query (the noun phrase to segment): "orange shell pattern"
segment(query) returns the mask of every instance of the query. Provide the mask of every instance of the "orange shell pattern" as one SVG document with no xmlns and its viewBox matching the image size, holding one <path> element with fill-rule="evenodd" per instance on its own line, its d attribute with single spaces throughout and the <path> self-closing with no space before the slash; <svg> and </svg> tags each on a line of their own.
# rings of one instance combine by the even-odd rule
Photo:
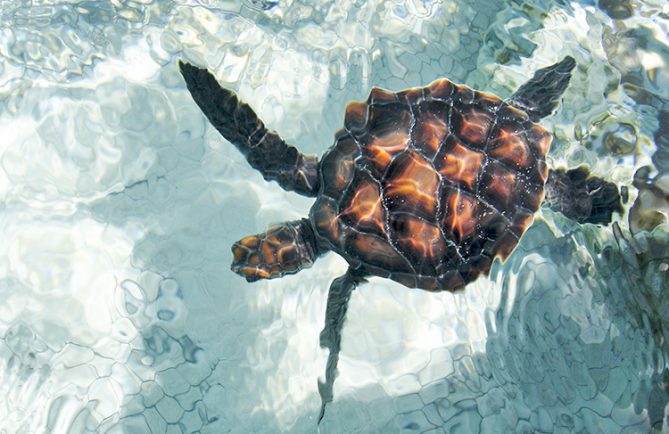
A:
<svg viewBox="0 0 669 434">
<path fill-rule="evenodd" d="M 443 79 L 425 87 L 394 93 L 374 88 L 366 102 L 355 102 L 348 105 L 345 116 L 345 128 L 337 133 L 335 144 L 321 159 L 321 190 L 310 216 L 320 240 L 354 266 L 362 268 L 371 274 L 393 279 L 407 286 L 433 290 L 456 290 L 488 272 L 496 255 L 504 259 L 510 254 L 529 225 L 542 200 L 548 171 L 545 161 L 552 137 L 544 128 L 530 121 L 525 113 L 509 105 L 494 95 L 476 91 Z"/>
</svg>

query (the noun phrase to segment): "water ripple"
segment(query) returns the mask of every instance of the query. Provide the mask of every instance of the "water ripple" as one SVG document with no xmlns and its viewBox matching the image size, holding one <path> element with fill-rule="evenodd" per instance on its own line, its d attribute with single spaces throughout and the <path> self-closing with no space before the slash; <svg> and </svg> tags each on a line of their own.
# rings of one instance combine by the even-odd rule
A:
<svg viewBox="0 0 669 434">
<path fill-rule="evenodd" d="M 542 123 L 556 135 L 549 162 L 555 166 L 589 165 L 594 172 L 629 189 L 627 212 L 610 227 L 580 226 L 546 208 L 505 263 L 495 263 L 491 274 L 457 294 L 429 294 L 376 278 L 353 294 L 343 335 L 339 379 L 320 432 L 667 432 L 667 371 L 669 211 L 666 180 L 669 172 L 669 8 L 664 1 L 540 1 L 382 0 L 306 1 L 206 0 L 120 2 L 0 0 L 0 181 L 0 300 L 0 429 L 9 432 L 314 432 L 319 403 L 317 386 L 327 355 L 318 345 L 327 287 L 347 266 L 332 254 L 298 275 L 251 285 L 229 272 L 231 242 L 270 224 L 306 216 L 311 203 L 266 183 L 208 124 L 187 94 L 174 61 L 182 58 L 207 67 L 255 108 L 267 124 L 305 152 L 322 154 L 341 125 L 346 102 L 365 98 L 373 85 L 397 90 L 445 77 L 507 97 L 539 67 L 571 54 L 579 64 L 558 111 Z"/>
</svg>

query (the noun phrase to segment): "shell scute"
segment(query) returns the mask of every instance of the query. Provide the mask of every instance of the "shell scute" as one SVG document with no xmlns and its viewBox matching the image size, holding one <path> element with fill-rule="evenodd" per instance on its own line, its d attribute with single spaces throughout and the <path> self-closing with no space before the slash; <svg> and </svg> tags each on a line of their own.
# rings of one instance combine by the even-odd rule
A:
<svg viewBox="0 0 669 434">
<path fill-rule="evenodd" d="M 354 188 L 349 189 L 346 197 L 342 200 L 343 206 L 340 212 L 340 216 L 349 226 L 355 226 L 358 230 L 383 236 L 385 232 L 385 224 L 386 218 L 379 187 L 376 181 L 372 179 L 364 172 L 360 172 L 354 183 Z"/>
<path fill-rule="evenodd" d="M 434 275 L 436 266 L 448 258 L 452 258 L 456 255 L 454 246 L 447 244 L 440 229 L 437 225 L 418 218 L 411 214 L 404 213 L 390 214 L 390 227 L 393 232 L 392 238 L 396 246 L 411 263 L 418 274 Z"/>
<path fill-rule="evenodd" d="M 449 136 L 436 158 L 434 162 L 436 170 L 447 180 L 452 184 L 462 188 L 466 188 L 471 192 L 475 192 L 477 187 L 480 169 L 485 157 L 484 153 L 466 147 L 454 136 Z"/>
<path fill-rule="evenodd" d="M 534 218 L 534 213 L 527 211 L 523 210 L 519 210 L 516 214 L 512 223 L 510 230 L 515 236 L 518 240 L 525 231 L 531 224 Z"/>
<path fill-rule="evenodd" d="M 384 89 L 376 87 L 373 87 L 371 91 L 367 102 L 371 105 L 382 105 L 391 104 L 399 102 L 399 99 L 397 93 Z"/>
<path fill-rule="evenodd" d="M 481 176 L 481 180 L 479 188 L 480 197 L 499 211 L 506 216 L 510 218 L 521 209 L 528 210 L 532 212 L 537 211 L 543 198 L 543 184 L 537 184 L 526 177 L 521 173 L 506 166 L 497 161 L 491 160 L 486 164 Z"/>
<path fill-rule="evenodd" d="M 316 201 L 310 212 L 310 218 L 318 235 L 329 243 L 333 249 L 338 251 L 343 249 L 344 233 L 345 228 L 343 220 L 339 218 L 338 205 L 336 201 L 325 196 L 321 195 Z"/>
<path fill-rule="evenodd" d="M 482 198 L 499 210 L 507 211 L 511 213 L 515 211 L 514 201 L 515 189 L 524 187 L 523 182 L 517 171 L 510 169 L 496 161 L 488 161 L 482 173 L 479 191 Z"/>
<path fill-rule="evenodd" d="M 508 233 L 511 223 L 505 216 L 495 210 L 483 214 L 475 235 L 462 241 L 460 246 L 460 250 L 463 256 L 466 257 L 468 262 L 469 258 L 480 255 L 485 255 L 490 258 L 494 258 L 497 254 L 498 250 L 500 246 L 499 241 L 504 235 Z M 518 243 L 518 238 L 515 238 L 515 242 Z"/>
<path fill-rule="evenodd" d="M 412 122 L 412 115 L 408 107 L 398 104 L 393 104 L 384 106 L 372 106 L 369 128 L 358 137 L 362 147 L 364 167 L 369 170 L 379 179 L 381 178 L 394 158 L 408 148 L 411 143 L 410 129 Z"/>
<path fill-rule="evenodd" d="M 495 246 L 495 254 L 504 260 L 509 256 L 517 245 L 521 236 L 531 224 L 535 214 L 521 210 L 515 216 L 513 221 L 505 233 L 500 237 Z"/>
<path fill-rule="evenodd" d="M 322 194 L 338 200 L 341 196 L 342 192 L 348 188 L 353 178 L 355 172 L 354 161 L 361 153 L 358 145 L 354 139 L 345 132 L 340 132 L 336 140 L 335 152 L 331 152 L 324 156 L 320 163 L 323 189 Z"/>
<path fill-rule="evenodd" d="M 492 263 L 492 258 L 484 253 L 470 257 L 466 265 L 461 265 L 458 270 L 464 281 L 468 283 L 476 279 L 481 275 L 486 275 L 489 273 Z"/>
<path fill-rule="evenodd" d="M 446 137 L 450 134 L 450 113 L 451 109 L 450 105 L 438 100 L 431 100 L 429 101 L 423 101 L 416 106 L 415 113 L 415 121 L 411 133 L 411 140 L 415 148 L 421 152 L 427 159 L 433 159 L 436 154 L 439 150 Z"/>
<path fill-rule="evenodd" d="M 474 104 L 476 100 L 476 92 L 471 88 L 467 86 L 463 85 L 455 85 L 454 93 L 452 98 L 455 104 L 462 106 L 469 106 Z"/>
<path fill-rule="evenodd" d="M 410 109 L 406 104 L 396 103 L 397 104 L 377 105 L 370 106 L 368 123 L 363 135 L 359 136 L 366 138 L 365 143 L 367 144 L 371 143 L 370 138 L 381 138 L 400 130 L 404 130 L 408 131 L 412 122 L 412 115 Z"/>
<path fill-rule="evenodd" d="M 526 138 L 525 130 L 521 129 L 514 129 L 503 126 L 499 126 L 491 137 L 490 144 L 487 151 L 489 156 L 519 170 L 526 169 L 535 163 L 536 158 Z"/>
<path fill-rule="evenodd" d="M 350 252 L 352 259 L 360 264 L 369 265 L 375 268 L 380 272 L 384 270 L 386 275 L 396 272 L 410 273 L 414 271 L 405 258 L 400 255 L 385 237 L 375 235 L 366 233 L 352 232 L 347 238 L 345 244 L 346 249 Z"/>
<path fill-rule="evenodd" d="M 408 151 L 394 161 L 389 169 L 388 174 L 384 182 L 384 196 L 385 202 L 390 212 L 408 212 L 420 217 L 433 220 L 436 214 L 438 203 L 438 192 L 440 179 L 430 162 L 416 152 Z"/>
<path fill-rule="evenodd" d="M 366 167 L 375 173 L 379 177 L 383 175 L 395 158 L 397 156 L 407 149 L 410 143 L 409 130 L 401 129 L 396 131 L 392 131 L 385 135 L 374 139 L 369 145 L 365 147 L 365 157 Z"/>
<path fill-rule="evenodd" d="M 435 225 L 425 221 L 407 213 L 391 214 L 390 221 L 390 225 L 396 236 L 395 241 L 402 251 L 413 256 L 437 258 L 444 254 L 446 244 L 442 236 L 439 228 Z"/>
<path fill-rule="evenodd" d="M 474 195 L 452 187 L 446 187 L 444 192 L 445 206 L 445 210 L 441 224 L 446 232 L 451 235 L 454 242 L 460 243 L 465 239 L 475 235 L 481 220 L 481 216 L 485 211 L 484 207 Z"/>
<path fill-rule="evenodd" d="M 369 105 L 364 102 L 351 102 L 346 106 L 344 120 L 345 129 L 350 133 L 354 135 L 357 133 L 365 130 L 368 124 L 369 112 Z"/>
<path fill-rule="evenodd" d="M 474 108 L 467 108 L 460 110 L 454 110 L 453 117 L 453 122 L 454 130 L 458 137 L 465 142 L 471 147 L 483 150 L 486 146 L 488 135 L 493 125 L 494 119 L 493 115 L 485 111 Z"/>
<path fill-rule="evenodd" d="M 423 280 L 418 278 L 414 273 L 390 273 L 389 277 L 405 286 L 409 288 L 423 287 L 427 287 Z"/>
<path fill-rule="evenodd" d="M 411 88 L 397 93 L 398 99 L 403 102 L 410 105 L 415 105 L 424 100 L 425 98 L 425 88 Z"/>
<path fill-rule="evenodd" d="M 509 121 L 525 123 L 530 121 L 529 117 L 526 112 L 519 109 L 511 105 L 507 104 L 503 104 L 498 108 L 497 112 L 497 116 L 500 121 Z"/>
<path fill-rule="evenodd" d="M 454 94 L 457 86 L 447 79 L 441 79 L 435 81 L 429 85 L 426 89 L 426 93 L 431 99 L 447 101 L 451 100 Z"/>
<path fill-rule="evenodd" d="M 500 98 L 493 94 L 486 92 L 479 91 L 475 91 L 475 101 L 476 105 L 483 109 L 487 111 L 496 112 L 502 104 L 503 102 Z"/>
<path fill-rule="evenodd" d="M 436 288 L 426 288 L 430 290 L 448 288 L 457 289 L 462 288 L 470 281 L 466 281 L 462 274 L 457 269 L 453 269 L 444 267 L 444 271 L 438 275 L 437 286 Z"/>
<path fill-rule="evenodd" d="M 553 137 L 546 129 L 539 125 L 533 124 L 526 130 L 526 139 L 528 143 L 532 144 L 538 158 L 544 159 L 549 152 Z"/>
</svg>

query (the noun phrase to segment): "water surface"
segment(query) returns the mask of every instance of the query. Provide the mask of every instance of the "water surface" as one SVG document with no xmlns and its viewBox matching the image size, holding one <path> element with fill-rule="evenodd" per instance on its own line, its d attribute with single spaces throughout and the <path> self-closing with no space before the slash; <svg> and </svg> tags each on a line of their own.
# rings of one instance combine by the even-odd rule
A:
<svg viewBox="0 0 669 434">
<path fill-rule="evenodd" d="M 460 293 L 426 293 L 375 277 L 353 294 L 344 331 L 335 397 L 320 427 L 321 432 L 480 432 L 631 433 L 668 432 L 667 348 L 669 236 L 669 8 L 665 1 L 420 1 L 416 0 L 322 1 L 0 1 L 0 280 L 0 432 L 314 433 L 320 402 L 316 379 L 323 374 L 327 353 L 318 344 L 329 283 L 347 270 L 344 260 L 331 253 L 298 275 L 251 284 L 229 271 L 230 245 L 242 236 L 263 231 L 269 224 L 306 216 L 312 202 L 266 182 L 210 127 L 186 91 L 175 62 L 180 58 L 206 67 L 256 109 L 264 122 L 305 153 L 322 154 L 331 144 L 348 101 L 365 99 L 372 85 L 396 90 L 425 84 L 442 77 L 507 97 L 537 69 L 571 54 L 578 64 L 560 109 L 542 123 L 556 135 L 549 159 L 553 167 L 589 165 L 593 172 L 630 190 L 625 214 L 608 227 L 576 224 L 544 208 L 511 257 Z"/>
</svg>

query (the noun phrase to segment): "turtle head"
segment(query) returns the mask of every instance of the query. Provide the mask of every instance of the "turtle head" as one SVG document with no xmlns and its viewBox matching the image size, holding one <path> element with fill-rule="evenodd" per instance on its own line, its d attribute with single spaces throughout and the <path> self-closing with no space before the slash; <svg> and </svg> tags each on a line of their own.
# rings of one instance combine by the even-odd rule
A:
<svg viewBox="0 0 669 434">
<path fill-rule="evenodd" d="M 262 234 L 248 236 L 235 243 L 232 248 L 233 258 L 231 269 L 244 277 L 250 282 L 262 279 L 268 279 L 281 277 L 287 274 L 293 274 L 312 265 L 318 254 L 315 237 L 308 220 L 303 219 L 297 221 L 287 222 L 270 228 Z"/>
<path fill-rule="evenodd" d="M 532 78 L 521 86 L 509 99 L 509 103 L 516 107 L 525 111 L 533 122 L 536 122 L 552 113 L 557 106 L 562 95 L 568 86 L 571 76 L 572 71 L 576 64 L 574 58 L 567 56 L 561 61 L 550 66 L 537 70 Z"/>
</svg>

